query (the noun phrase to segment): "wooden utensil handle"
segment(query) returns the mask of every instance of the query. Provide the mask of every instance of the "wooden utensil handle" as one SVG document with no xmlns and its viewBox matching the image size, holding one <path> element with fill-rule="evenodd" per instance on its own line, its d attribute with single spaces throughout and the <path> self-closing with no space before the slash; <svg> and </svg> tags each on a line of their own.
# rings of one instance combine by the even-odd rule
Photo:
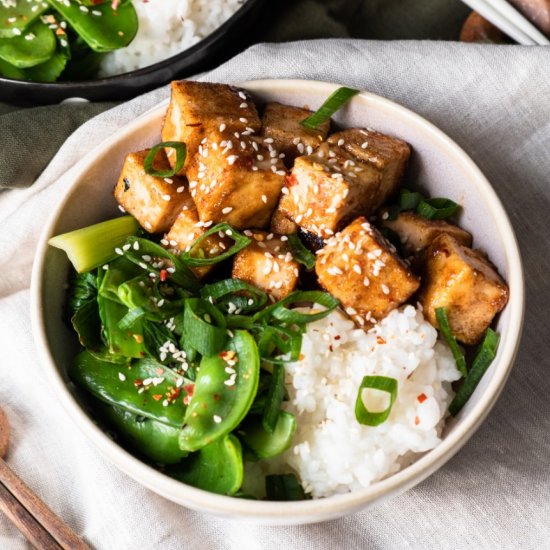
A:
<svg viewBox="0 0 550 550">
<path fill-rule="evenodd" d="M 22 505 L 51 536 L 58 543 L 61 548 L 68 550 L 90 550 L 90 547 L 80 538 L 57 516 L 30 489 L 11 469 L 4 461 L 0 459 L 0 481 L 11 495 L 22 504 Z"/>
<path fill-rule="evenodd" d="M 34 518 L 8 490 L 0 482 L 0 509 L 14 524 L 19 530 L 34 547 L 40 550 L 61 550 L 62 548 L 52 537 Z"/>
</svg>

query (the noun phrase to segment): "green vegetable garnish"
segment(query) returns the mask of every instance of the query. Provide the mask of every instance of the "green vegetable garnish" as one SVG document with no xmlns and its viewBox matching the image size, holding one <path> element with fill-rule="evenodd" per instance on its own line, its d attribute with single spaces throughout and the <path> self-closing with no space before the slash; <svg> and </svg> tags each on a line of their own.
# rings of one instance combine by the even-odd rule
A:
<svg viewBox="0 0 550 550">
<path fill-rule="evenodd" d="M 81 273 L 103 265 L 118 256 L 114 249 L 122 246 L 130 235 L 135 235 L 139 229 L 139 224 L 132 216 L 123 216 L 53 237 L 47 242 L 52 246 L 64 250 L 77 272 Z"/>
<path fill-rule="evenodd" d="M 328 98 L 317 111 L 299 123 L 308 130 L 314 130 L 321 124 L 327 120 L 332 116 L 355 96 L 361 91 L 346 87 L 340 87 L 334 92 Z"/>
<path fill-rule="evenodd" d="M 314 269 L 316 261 L 316 256 L 310 250 L 305 247 L 300 239 L 297 234 L 292 234 L 288 236 L 288 243 L 291 247 L 293 259 L 299 263 L 303 265 L 309 270 Z"/>
<path fill-rule="evenodd" d="M 238 431 L 238 433 L 243 443 L 254 455 L 257 459 L 268 459 L 279 455 L 286 451 L 291 445 L 294 434 L 296 430 L 296 421 L 294 415 L 281 410 L 273 430 L 270 431 L 266 430 L 259 417 L 251 417 L 251 421 L 246 421 Z"/>
<path fill-rule="evenodd" d="M 307 499 L 307 496 L 294 474 L 284 474 L 282 475 L 268 475 L 265 479 L 267 499 L 273 501 L 297 501 Z"/>
<path fill-rule="evenodd" d="M 17 68 L 22 69 L 35 66 L 45 62 L 52 56 L 56 48 L 56 41 L 54 33 L 45 24 L 40 21 L 36 21 L 22 34 L 8 38 L 0 37 L 0 58 Z M 32 40 L 27 39 L 26 36 L 33 36 Z"/>
<path fill-rule="evenodd" d="M 398 386 L 398 381 L 394 378 L 382 376 L 365 376 L 359 388 L 355 409 L 355 414 L 357 421 L 361 424 L 376 427 L 386 421 L 390 414 L 397 396 Z M 380 412 L 371 412 L 365 406 L 363 399 L 363 389 L 370 388 L 389 393 L 390 401 L 388 407 L 384 410 Z"/>
<path fill-rule="evenodd" d="M 48 9 L 48 5 L 40 0 L 20 0 L 13 3 L 16 5 L 11 5 L 0 2 L 0 37 L 9 38 L 21 35 L 30 24 L 32 23 Z"/>
<path fill-rule="evenodd" d="M 474 359 L 470 370 L 463 384 L 456 394 L 449 407 L 449 411 L 451 415 L 456 416 L 460 411 L 473 393 L 482 377 L 495 358 L 499 342 L 499 335 L 488 327 L 483 341 Z"/>
<path fill-rule="evenodd" d="M 466 365 L 465 357 L 458 344 L 450 326 L 447 315 L 446 308 L 435 308 L 436 319 L 441 333 L 445 339 L 451 350 L 456 363 L 457 367 L 461 374 L 465 377 L 469 374 Z"/>
<path fill-rule="evenodd" d="M 405 188 L 400 191 L 399 202 L 399 208 L 401 211 L 408 210 L 416 210 L 419 204 L 424 200 L 424 196 L 419 192 L 414 192 Z"/>
<path fill-rule="evenodd" d="M 164 178 L 173 176 L 180 172 L 185 163 L 187 152 L 186 144 L 182 142 L 162 142 L 152 147 L 144 160 L 144 171 L 148 174 L 152 176 Z M 166 170 L 161 170 L 154 168 L 154 162 L 157 154 L 161 149 L 165 149 L 167 148 L 175 149 L 176 155 L 176 161 L 174 167 Z"/>
<path fill-rule="evenodd" d="M 184 312 L 184 326 L 182 340 L 188 345 L 195 349 L 201 354 L 207 356 L 214 355 L 222 350 L 225 344 L 227 338 L 226 325 L 226 320 L 222 313 L 208 301 L 197 298 L 190 298 L 185 301 Z"/>
<path fill-rule="evenodd" d="M 461 208 L 458 204 L 447 198 L 433 198 L 429 199 L 425 199 L 420 202 L 417 207 L 417 213 L 427 219 L 439 220 L 448 218 L 457 212 Z"/>
</svg>

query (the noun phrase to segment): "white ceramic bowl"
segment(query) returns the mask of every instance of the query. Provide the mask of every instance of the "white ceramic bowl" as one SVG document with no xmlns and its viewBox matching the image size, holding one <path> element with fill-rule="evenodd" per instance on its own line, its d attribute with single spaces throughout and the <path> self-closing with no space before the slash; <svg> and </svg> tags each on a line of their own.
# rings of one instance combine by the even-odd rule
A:
<svg viewBox="0 0 550 550">
<path fill-rule="evenodd" d="M 349 127 L 372 127 L 382 132 L 397 136 L 411 144 L 413 153 L 409 176 L 431 195 L 449 197 L 462 205 L 461 225 L 473 233 L 475 246 L 486 250 L 510 286 L 510 301 L 498 320 L 497 328 L 502 337 L 498 355 L 467 404 L 457 418 L 449 421 L 441 444 L 402 471 L 363 490 L 324 499 L 285 503 L 252 501 L 221 496 L 194 488 L 167 477 L 134 457 L 104 434 L 82 408 L 67 381 L 66 371 L 76 350 L 76 338 L 60 319 L 69 264 L 64 253 L 46 245 L 51 236 L 114 217 L 118 212 L 111 194 L 126 154 L 160 142 L 160 130 L 167 103 L 162 104 L 127 125 L 90 153 L 80 164 L 80 168 L 45 228 L 38 247 L 32 278 L 32 322 L 39 353 L 48 377 L 68 414 L 105 457 L 138 482 L 166 498 L 193 509 L 228 517 L 275 525 L 311 523 L 334 518 L 363 509 L 413 487 L 439 468 L 455 454 L 474 433 L 495 403 L 510 372 L 520 339 L 524 309 L 524 286 L 520 254 L 510 222 L 495 192 L 472 160 L 450 139 L 434 126 L 414 113 L 390 101 L 369 93 L 362 93 L 335 116 L 336 123 Z M 274 101 L 316 109 L 337 86 L 332 84 L 305 81 L 277 80 L 242 83 L 259 102 Z"/>
</svg>

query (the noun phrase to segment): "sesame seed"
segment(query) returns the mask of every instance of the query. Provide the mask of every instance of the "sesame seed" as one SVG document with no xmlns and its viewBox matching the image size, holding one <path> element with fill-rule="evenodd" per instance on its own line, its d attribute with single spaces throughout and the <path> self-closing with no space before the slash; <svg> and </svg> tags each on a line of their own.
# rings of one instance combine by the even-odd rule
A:
<svg viewBox="0 0 550 550">
<path fill-rule="evenodd" d="M 226 129 L 226 125 L 225 123 L 221 123 L 219 127 L 219 131 L 222 132 Z"/>
<path fill-rule="evenodd" d="M 337 143 L 339 147 L 340 146 L 343 146 L 345 142 L 344 139 L 339 139 Z"/>
<path fill-rule="evenodd" d="M 119 372 L 118 375 L 119 380 L 124 381 L 126 380 L 126 376 L 123 373 Z"/>
<path fill-rule="evenodd" d="M 249 105 L 245 102 L 244 102 L 240 104 L 240 108 L 243 109 L 247 108 L 248 106 Z"/>
<path fill-rule="evenodd" d="M 246 100 L 247 100 L 247 96 L 243 93 L 245 92 L 239 91 L 239 94 L 238 94 L 241 99 Z"/>
<path fill-rule="evenodd" d="M 165 201 L 169 201 L 171 200 L 171 196 L 168 194 L 164 194 L 163 196 L 162 194 L 162 199 Z"/>
<path fill-rule="evenodd" d="M 384 294 L 388 295 L 390 292 L 390 290 L 388 286 L 384 284 L 382 284 L 381 287 Z"/>
<path fill-rule="evenodd" d="M 213 419 L 215 423 L 219 423 L 218 424 L 222 422 L 222 418 L 221 417 L 217 415 L 213 415 Z"/>
<path fill-rule="evenodd" d="M 226 207 L 222 209 L 222 214 L 226 214 L 230 213 L 233 209 L 232 207 Z"/>
<path fill-rule="evenodd" d="M 363 281 L 363 285 L 366 287 L 370 286 L 370 281 L 368 277 L 365 277 Z"/>
<path fill-rule="evenodd" d="M 123 253 L 122 249 L 117 247 L 116 249 L 115 247 L 115 250 L 116 254 L 121 255 L 123 255 Z"/>
<path fill-rule="evenodd" d="M 261 199 L 264 204 L 268 203 L 267 202 L 267 197 L 265 194 L 261 196 Z"/>
<path fill-rule="evenodd" d="M 246 124 L 247 122 L 248 124 L 248 119 L 244 118 L 245 117 L 241 117 L 240 119 L 239 117 L 239 121 Z"/>
</svg>

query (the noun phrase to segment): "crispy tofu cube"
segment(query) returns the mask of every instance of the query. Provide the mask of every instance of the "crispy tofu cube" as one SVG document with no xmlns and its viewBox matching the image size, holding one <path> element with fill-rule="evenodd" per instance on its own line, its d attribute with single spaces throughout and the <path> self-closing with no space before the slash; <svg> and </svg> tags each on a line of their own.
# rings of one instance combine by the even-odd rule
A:
<svg viewBox="0 0 550 550">
<path fill-rule="evenodd" d="M 363 163 L 368 164 L 382 173 L 382 179 L 378 194 L 374 202 L 379 207 L 392 195 L 397 191 L 403 177 L 410 154 L 410 147 L 406 142 L 369 129 L 348 129 L 331 135 L 328 140 L 330 144 L 341 148 Z"/>
<path fill-rule="evenodd" d="M 206 230 L 200 222 L 194 202 L 190 195 L 187 193 L 186 201 L 176 219 L 169 232 L 165 236 L 163 242 L 174 251 L 179 253 L 189 251 L 192 245 Z M 200 246 L 200 250 L 204 257 L 208 258 L 217 256 L 230 248 L 232 244 L 232 240 L 226 237 L 220 237 L 219 234 L 213 234 L 205 239 Z M 204 277 L 215 266 L 206 266 L 202 267 L 190 268 L 198 278 Z"/>
<path fill-rule="evenodd" d="M 186 161 L 181 173 L 185 171 L 199 150 L 200 143 L 211 131 L 216 130 L 251 134 L 260 131 L 261 123 L 256 108 L 249 95 L 245 92 L 234 87 L 223 84 L 216 84 L 188 81 L 173 81 L 171 87 L 171 99 L 162 130 L 162 141 L 183 141 L 187 147 L 187 154 Z M 167 153 L 171 166 L 175 166 L 176 157 L 174 149 L 167 148 Z"/>
<path fill-rule="evenodd" d="M 335 147 L 325 143 L 312 155 L 297 158 L 285 188 L 278 207 L 282 215 L 289 218 L 306 230 L 322 238 L 333 236 L 347 221 L 361 214 L 369 215 L 378 208 L 377 198 L 382 178 L 381 174 L 377 169 L 359 162 L 341 148 Z"/>
<path fill-rule="evenodd" d="M 358 326 L 368 328 L 375 322 L 381 320 L 394 309 L 407 301 L 416 291 L 420 284 L 420 280 L 397 255 L 393 246 L 385 240 L 381 234 L 361 216 L 339 233 L 327 241 L 326 246 L 317 254 L 316 271 L 321 286 L 341 301 L 343 308 Z"/>
<path fill-rule="evenodd" d="M 299 264 L 293 259 L 291 251 L 284 237 L 260 231 L 246 231 L 245 234 L 253 239 L 252 243 L 236 255 L 234 260 L 232 277 L 241 279 L 261 289 L 276 300 L 280 300 L 295 290 L 299 279 Z"/>
<path fill-rule="evenodd" d="M 204 224 L 227 222 L 237 229 L 252 228 L 264 228 L 269 226 L 271 216 L 276 207 L 284 182 L 286 171 L 281 159 L 277 155 L 275 151 L 265 147 L 258 138 L 245 136 L 238 139 L 226 133 L 212 132 L 202 145 L 201 153 L 195 159 L 188 169 L 189 187 L 196 204 L 200 219 Z"/>
<path fill-rule="evenodd" d="M 185 179 L 180 177 L 162 178 L 149 175 L 144 171 L 144 161 L 150 150 L 144 150 L 127 155 L 118 181 L 114 189 L 115 198 L 125 211 L 133 215 L 144 229 L 151 233 L 164 232 L 170 228 L 185 201 L 185 190 L 187 183 Z M 155 169 L 170 169 L 164 150 L 160 151 L 155 160 Z"/>
<path fill-rule="evenodd" d="M 472 345 L 479 342 L 496 314 L 504 308 L 508 300 L 509 289 L 494 267 L 481 252 L 464 246 L 451 235 L 441 233 L 426 250 L 422 290 L 420 294 L 420 302 L 424 309 L 424 314 L 431 324 L 438 328 L 434 309 L 445 307 L 451 328 L 456 338 L 465 344 Z"/>
<path fill-rule="evenodd" d="M 262 120 L 262 130 L 261 135 L 265 138 L 272 138 L 274 148 L 285 155 L 285 165 L 291 167 L 295 158 L 304 154 L 311 154 L 327 137 L 330 127 L 330 120 L 319 125 L 315 131 L 307 130 L 299 123 L 312 114 L 310 110 L 276 103 L 268 103 L 265 109 Z"/>
<path fill-rule="evenodd" d="M 295 233 L 298 231 L 298 226 L 289 218 L 282 214 L 282 213 L 278 208 L 273 214 L 271 221 L 271 232 L 282 235 L 287 235 Z"/>
<path fill-rule="evenodd" d="M 395 220 L 387 219 L 387 212 L 383 211 L 380 216 L 382 227 L 388 228 L 396 233 L 399 237 L 403 253 L 409 256 L 417 255 L 426 249 L 437 236 L 444 233 L 453 236 L 460 244 L 470 247 L 472 244 L 472 237 L 470 233 L 455 225 L 449 223 L 443 220 L 429 220 L 412 211 L 406 211 L 399 213 Z"/>
</svg>

